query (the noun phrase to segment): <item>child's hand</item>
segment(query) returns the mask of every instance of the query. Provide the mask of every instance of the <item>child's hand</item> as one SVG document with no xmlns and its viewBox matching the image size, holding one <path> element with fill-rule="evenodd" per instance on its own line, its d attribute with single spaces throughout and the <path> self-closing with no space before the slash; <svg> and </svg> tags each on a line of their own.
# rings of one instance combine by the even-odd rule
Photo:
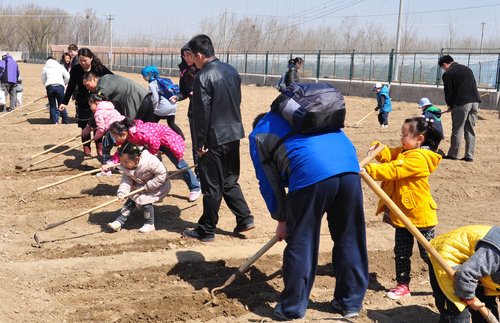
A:
<svg viewBox="0 0 500 323">
<path fill-rule="evenodd" d="M 169 100 L 173 103 L 176 103 L 178 101 L 178 97 L 175 95 L 171 97 L 170 98 Z"/>
<path fill-rule="evenodd" d="M 475 299 L 469 299 L 471 300 L 466 299 L 462 299 L 470 308 L 476 311 L 480 309 L 481 307 L 485 306 L 485 303 L 481 302 L 478 298 L 473 298 Z"/>
<path fill-rule="evenodd" d="M 59 108 L 57 108 L 61 111 L 64 111 L 62 110 L 66 109 L 67 105 L 63 104 L 60 104 Z"/>
<path fill-rule="evenodd" d="M 367 153 L 368 156 L 371 152 L 372 152 L 379 147 L 380 143 L 378 143 L 370 147 Z"/>
<path fill-rule="evenodd" d="M 124 194 L 119 193 L 118 195 L 117 193 L 117 197 L 119 201 L 124 201 L 124 196 L 123 198 Z"/>
<path fill-rule="evenodd" d="M 82 130 L 81 137 L 85 137 L 89 135 L 91 131 L 91 128 L 88 126 L 87 126 Z"/>
</svg>

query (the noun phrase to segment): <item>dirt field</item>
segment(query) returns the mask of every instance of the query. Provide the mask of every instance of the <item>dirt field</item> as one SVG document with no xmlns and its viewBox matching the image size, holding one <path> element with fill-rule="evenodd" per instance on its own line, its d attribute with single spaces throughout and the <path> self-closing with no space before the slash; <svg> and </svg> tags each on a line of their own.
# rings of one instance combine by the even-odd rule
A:
<svg viewBox="0 0 500 323">
<path fill-rule="evenodd" d="M 243 237 L 232 236 L 235 219 L 223 202 L 215 242 L 208 244 L 182 239 L 180 233 L 186 228 L 194 227 L 202 211 L 201 199 L 193 204 L 187 201 L 188 189 L 180 178 L 173 179 L 171 194 L 160 204 L 156 204 L 156 232 L 141 235 L 137 230 L 142 224 L 142 213 L 127 223 L 121 232 L 109 233 L 105 224 L 115 219 L 122 203 L 116 203 L 52 229 L 43 231 L 47 225 L 67 219 L 114 198 L 121 175 L 107 177 L 87 176 L 35 193 L 36 188 L 100 166 L 93 146 L 93 158 L 84 158 L 81 149 L 76 149 L 33 167 L 27 171 L 14 169 L 26 158 L 80 133 L 76 125 L 50 125 L 48 110 L 23 116 L 27 112 L 42 108 L 47 102 L 42 100 L 0 119 L 0 166 L 2 175 L 0 192 L 0 322 L 137 322 L 201 321 L 206 322 L 273 322 L 272 309 L 277 302 L 282 288 L 281 265 L 284 242 L 278 243 L 241 277 L 218 294 L 216 304 L 203 305 L 210 300 L 210 290 L 223 284 L 230 275 L 273 236 L 276 224 L 269 216 L 259 192 L 248 150 L 248 139 L 241 142 L 241 186 L 256 220 L 256 228 Z M 444 160 L 430 179 L 432 193 L 438 205 L 439 224 L 435 230 L 440 234 L 463 225 L 476 224 L 498 225 L 500 204 L 500 177 L 498 173 L 500 156 L 498 111 L 481 111 L 477 127 L 476 157 L 473 163 Z M 412 266 L 411 296 L 396 302 L 384 297 L 387 290 L 395 286 L 393 250 L 394 230 L 374 214 L 378 197 L 363 183 L 370 271 L 370 282 L 361 314 L 355 322 L 434 322 L 438 319 L 428 279 L 428 273 L 415 248 Z M 375 113 L 355 128 L 346 127 L 345 131 L 357 148 L 359 158 L 363 158 L 372 140 L 379 140 L 391 146 L 399 145 L 400 128 L 404 119 L 419 114 L 417 103 L 394 102 L 387 129 L 379 129 Z M 304 321 L 349 321 L 332 312 L 329 303 L 332 299 L 334 282 L 329 264 L 332 244 L 327 227 L 323 225 L 319 270 Z M 267 109 L 277 93 L 273 87 L 244 86 L 242 108 L 245 131 L 249 134 L 253 117 Z M 26 104 L 46 94 L 40 80 L 42 65 L 20 64 L 25 90 L 22 98 Z M 376 107 L 375 99 L 346 97 L 347 111 L 346 125 L 352 125 Z M 185 101 L 179 104 L 177 122 L 188 136 L 187 105 Z M 446 138 L 440 147 L 447 152 L 451 127 L 450 114 L 444 114 L 443 121 Z M 42 249 L 32 247 L 33 235 L 38 230 Z M 147 85 L 138 74 L 120 73 L 142 84 Z M 74 105 L 70 104 L 69 115 L 74 118 Z M 176 170 L 169 162 L 165 162 L 169 171 Z M 191 164 L 192 156 L 187 152 L 186 158 Z M 63 146 L 69 147 L 80 142 L 76 141 Z M 189 140 L 186 151 L 191 152 Z"/>
</svg>

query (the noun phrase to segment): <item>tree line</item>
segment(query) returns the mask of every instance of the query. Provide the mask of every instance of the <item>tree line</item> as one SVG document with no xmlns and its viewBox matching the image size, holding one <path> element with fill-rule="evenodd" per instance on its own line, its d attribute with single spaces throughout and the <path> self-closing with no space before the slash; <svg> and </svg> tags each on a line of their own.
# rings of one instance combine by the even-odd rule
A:
<svg viewBox="0 0 500 323">
<path fill-rule="evenodd" d="M 207 19 L 201 22 L 198 33 L 205 33 L 211 36 L 217 50 L 244 52 L 315 50 L 349 52 L 353 50 L 360 52 L 387 52 L 396 46 L 395 36 L 388 32 L 387 27 L 375 23 L 367 24 L 353 17 L 344 18 L 335 25 L 318 24 L 313 27 L 305 27 L 299 23 L 274 17 L 248 17 L 231 14 L 223 14 L 214 19 Z M 51 44 L 66 44 L 75 43 L 81 46 L 90 45 L 109 45 L 109 26 L 107 21 L 97 15 L 95 10 L 88 8 L 80 15 L 71 15 L 63 9 L 44 8 L 37 4 L 33 3 L 27 5 L 17 6 L 0 6 L 0 49 L 15 51 L 46 52 Z M 437 51 L 443 48 L 479 48 L 480 42 L 479 38 L 464 37 L 459 34 L 456 22 L 449 20 L 447 31 L 439 39 L 422 35 L 418 30 L 414 17 L 407 15 L 402 31 L 400 51 Z M 144 33 L 140 29 L 135 33 L 122 33 L 115 31 L 113 35 L 113 46 L 171 48 L 181 48 L 192 35 L 183 35 L 181 30 L 170 32 L 166 30 L 161 32 L 165 37 Z M 500 48 L 500 37 L 484 40 L 483 48 Z"/>
</svg>

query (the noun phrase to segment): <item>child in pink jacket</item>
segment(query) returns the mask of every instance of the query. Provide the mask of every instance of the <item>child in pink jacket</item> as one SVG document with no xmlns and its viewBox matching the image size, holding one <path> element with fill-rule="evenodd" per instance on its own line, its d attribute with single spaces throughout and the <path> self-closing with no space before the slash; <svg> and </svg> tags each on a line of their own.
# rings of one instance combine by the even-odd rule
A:
<svg viewBox="0 0 500 323">
<path fill-rule="evenodd" d="M 171 128 L 164 124 L 144 122 L 140 120 L 134 120 L 126 118 L 121 121 L 117 121 L 110 125 L 109 131 L 116 141 L 119 146 L 126 142 L 130 142 L 140 146 L 148 146 L 148 151 L 152 154 L 156 154 L 160 151 L 165 154 L 176 167 L 178 169 L 190 168 L 188 164 L 183 158 L 185 147 L 184 141 L 181 136 L 174 132 Z M 182 172 L 183 178 L 187 185 L 190 191 L 189 201 L 193 202 L 200 197 L 201 191 L 200 183 L 191 170 Z M 108 164 L 119 162 L 119 156 L 116 152 L 112 159 L 108 161 Z M 107 171 L 109 166 L 103 164 L 103 171 Z"/>
<path fill-rule="evenodd" d="M 94 118 L 97 128 L 93 139 L 91 140 L 95 141 L 106 135 L 103 141 L 107 141 L 107 143 L 115 142 L 114 138 L 108 131 L 110 125 L 116 121 L 121 121 L 126 118 L 116 110 L 112 102 L 106 101 L 104 97 L 98 94 L 92 94 L 89 98 L 89 104 L 90 108 L 94 114 Z M 102 148 L 103 164 L 107 164 L 105 163 L 112 158 L 110 153 L 112 145 L 103 143 Z M 82 131 L 82 137 L 89 136 L 92 127 L 88 124 Z M 107 170 L 97 174 L 97 176 L 111 176 L 111 171 Z"/>
</svg>

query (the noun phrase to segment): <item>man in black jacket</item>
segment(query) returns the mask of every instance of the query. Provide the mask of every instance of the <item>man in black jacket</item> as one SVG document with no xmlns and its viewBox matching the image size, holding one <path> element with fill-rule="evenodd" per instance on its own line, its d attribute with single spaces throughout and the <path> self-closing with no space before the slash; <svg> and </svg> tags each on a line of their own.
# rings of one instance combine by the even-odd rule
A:
<svg viewBox="0 0 500 323">
<path fill-rule="evenodd" d="M 196 151 L 200 157 L 199 162 L 200 179 L 203 196 L 203 213 L 198 222 L 198 227 L 193 230 L 184 230 L 183 236 L 205 242 L 210 242 L 214 240 L 214 233 L 218 220 L 218 213 L 222 198 L 236 217 L 237 224 L 233 232 L 239 234 L 254 228 L 254 219 L 251 214 L 238 182 L 240 167 L 239 151 L 240 139 L 244 137 L 240 108 L 241 98 L 241 80 L 239 74 L 233 67 L 218 60 L 215 56 L 211 39 L 205 35 L 197 35 L 188 44 L 195 64 L 200 70 L 196 75 L 193 86 L 193 96 L 192 101 L 195 143 Z"/>
<path fill-rule="evenodd" d="M 449 108 L 446 112 L 451 111 L 452 123 L 452 130 L 450 147 L 448 153 L 444 158 L 453 160 L 457 160 L 462 140 L 462 132 L 466 141 L 465 156 L 461 159 L 471 163 L 474 157 L 475 141 L 475 133 L 474 129 L 478 116 L 478 111 L 480 99 L 475 79 L 472 71 L 466 66 L 456 63 L 451 56 L 445 55 L 439 59 L 439 66 L 445 71 L 442 77 L 444 85 L 445 101 Z"/>
</svg>

